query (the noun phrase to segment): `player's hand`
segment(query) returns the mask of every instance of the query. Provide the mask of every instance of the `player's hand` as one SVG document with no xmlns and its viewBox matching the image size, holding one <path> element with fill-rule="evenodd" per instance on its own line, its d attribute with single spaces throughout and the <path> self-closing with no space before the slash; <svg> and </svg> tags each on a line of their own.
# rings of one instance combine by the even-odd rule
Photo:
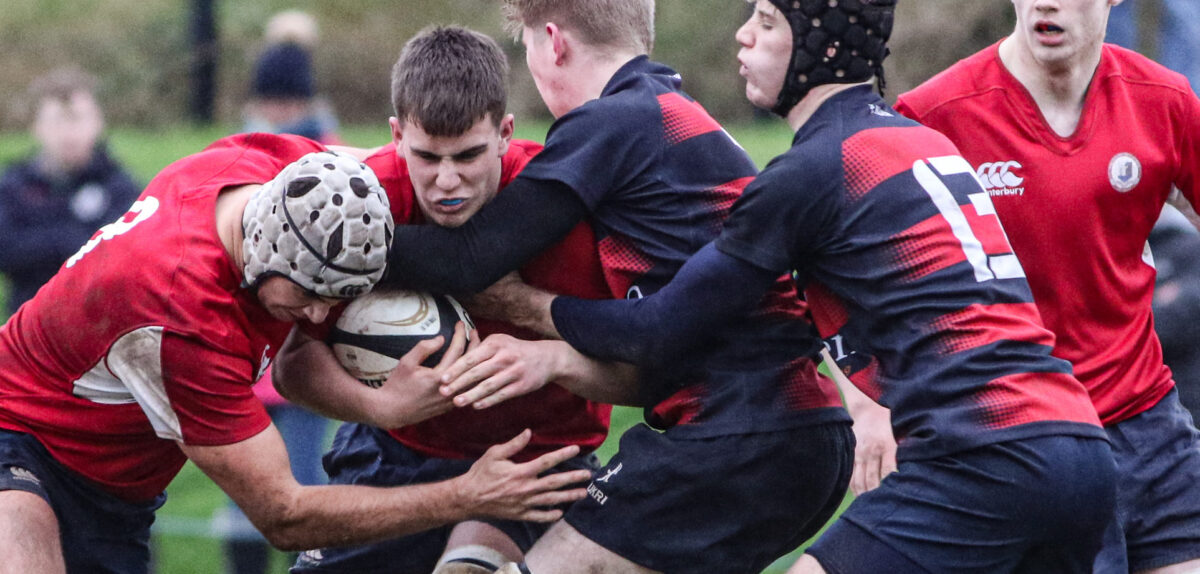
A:
<svg viewBox="0 0 1200 574">
<path fill-rule="evenodd" d="M 453 397 L 453 404 L 460 407 L 470 405 L 477 409 L 487 408 L 511 398 L 527 394 L 543 387 L 554 378 L 556 354 L 542 342 L 521 340 L 504 334 L 492 334 L 442 372 L 442 386 L 440 390 L 443 396 Z"/>
<path fill-rule="evenodd" d="M 449 398 L 440 393 L 441 373 L 463 355 L 467 347 L 465 325 L 461 321 L 455 325 L 454 335 L 442 358 L 434 368 L 425 367 L 421 364 L 442 347 L 444 340 L 441 336 L 421 341 L 402 357 L 379 389 L 380 410 L 386 413 L 386 418 L 380 423 L 386 423 L 386 428 L 398 428 L 425 420 L 452 410 L 454 406 Z"/>
<path fill-rule="evenodd" d="M 856 496 L 878 487 L 882 479 L 896 470 L 896 444 L 892 431 L 890 420 L 890 410 L 872 401 L 861 401 L 848 409 L 854 421 L 853 430 L 856 440 L 854 468 L 850 485 L 851 490 Z"/>
<path fill-rule="evenodd" d="M 454 479 L 459 483 L 454 491 L 462 496 L 474 518 L 488 517 L 520 521 L 551 522 L 561 518 L 562 510 L 548 508 L 582 499 L 587 494 L 584 488 L 565 489 L 571 485 L 581 483 L 592 478 L 589 470 L 579 470 L 541 475 L 579 453 L 579 447 L 574 445 L 562 448 L 527 462 L 517 463 L 509 460 L 528 445 L 532 432 L 527 429 L 512 440 L 492 447 L 463 475 Z"/>
</svg>

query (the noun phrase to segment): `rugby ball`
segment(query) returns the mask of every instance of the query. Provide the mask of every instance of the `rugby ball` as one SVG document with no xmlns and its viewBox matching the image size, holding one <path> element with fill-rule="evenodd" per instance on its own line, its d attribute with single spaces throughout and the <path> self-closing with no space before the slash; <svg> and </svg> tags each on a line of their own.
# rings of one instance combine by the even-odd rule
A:
<svg viewBox="0 0 1200 574">
<path fill-rule="evenodd" d="M 422 364 L 427 367 L 433 367 L 440 361 L 453 336 L 455 323 L 461 321 L 466 324 L 468 334 L 474 327 L 466 312 L 459 303 L 449 296 L 416 291 L 392 290 L 375 290 L 350 302 L 331 330 L 328 341 L 338 361 L 347 372 L 368 386 L 378 388 L 403 356 L 421 341 L 441 335 L 445 337 L 443 346 Z"/>
</svg>

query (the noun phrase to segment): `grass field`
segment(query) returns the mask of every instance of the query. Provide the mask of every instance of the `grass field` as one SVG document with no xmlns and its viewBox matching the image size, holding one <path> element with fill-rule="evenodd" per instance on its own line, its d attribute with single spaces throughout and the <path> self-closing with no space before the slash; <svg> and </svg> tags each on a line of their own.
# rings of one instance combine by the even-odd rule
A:
<svg viewBox="0 0 1200 574">
<path fill-rule="evenodd" d="M 154 540 L 155 570 L 161 574 L 219 574 L 225 570 L 219 541 L 213 533 L 210 518 L 225 502 L 224 494 L 190 463 L 168 488 L 168 501 L 159 513 Z M 179 126 L 154 132 L 116 128 L 110 131 L 110 144 L 113 152 L 142 182 L 146 182 L 160 169 L 175 159 L 200 150 L 207 144 L 229 132 L 228 128 Z M 781 121 L 729 126 L 729 131 L 741 143 L 760 166 L 787 148 L 792 135 Z M 369 147 L 386 143 L 389 137 L 385 124 L 370 127 L 348 126 L 341 131 L 348 145 Z M 32 145 L 28 135 L 21 133 L 0 134 L 0 165 L 5 165 L 29 153 Z M 638 410 L 617 408 L 615 412 L 610 440 L 601 447 L 600 454 L 606 461 L 615 448 L 615 437 L 642 418 Z M 544 136 L 547 125 L 543 123 L 518 125 L 518 137 L 540 141 Z M 289 564 L 288 556 L 278 552 L 272 558 L 272 573 L 285 573 Z M 789 556 L 765 571 L 772 574 L 782 573 L 795 556 Z M 4 286 L 0 281 L 0 304 L 3 300 Z"/>
</svg>

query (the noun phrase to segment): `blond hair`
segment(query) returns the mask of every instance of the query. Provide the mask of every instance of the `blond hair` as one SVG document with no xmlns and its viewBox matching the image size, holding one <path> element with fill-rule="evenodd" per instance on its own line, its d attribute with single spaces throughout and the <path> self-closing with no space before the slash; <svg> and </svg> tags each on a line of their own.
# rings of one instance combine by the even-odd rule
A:
<svg viewBox="0 0 1200 574">
<path fill-rule="evenodd" d="M 536 29 L 549 22 L 578 33 L 584 43 L 595 47 L 631 50 L 639 54 L 649 54 L 653 48 L 654 38 L 654 0 L 504 0 L 504 11 L 509 30 L 518 36 L 524 27 Z"/>
</svg>

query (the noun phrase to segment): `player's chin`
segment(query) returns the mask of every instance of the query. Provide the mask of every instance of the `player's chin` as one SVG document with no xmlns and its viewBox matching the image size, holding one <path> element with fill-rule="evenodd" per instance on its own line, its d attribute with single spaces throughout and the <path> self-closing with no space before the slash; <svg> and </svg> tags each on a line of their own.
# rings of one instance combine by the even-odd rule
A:
<svg viewBox="0 0 1200 574">
<path fill-rule="evenodd" d="M 761 109 L 768 110 L 774 106 L 775 98 L 769 98 L 751 84 L 748 83 L 745 90 L 745 96 L 750 103 L 756 107 Z"/>
</svg>

